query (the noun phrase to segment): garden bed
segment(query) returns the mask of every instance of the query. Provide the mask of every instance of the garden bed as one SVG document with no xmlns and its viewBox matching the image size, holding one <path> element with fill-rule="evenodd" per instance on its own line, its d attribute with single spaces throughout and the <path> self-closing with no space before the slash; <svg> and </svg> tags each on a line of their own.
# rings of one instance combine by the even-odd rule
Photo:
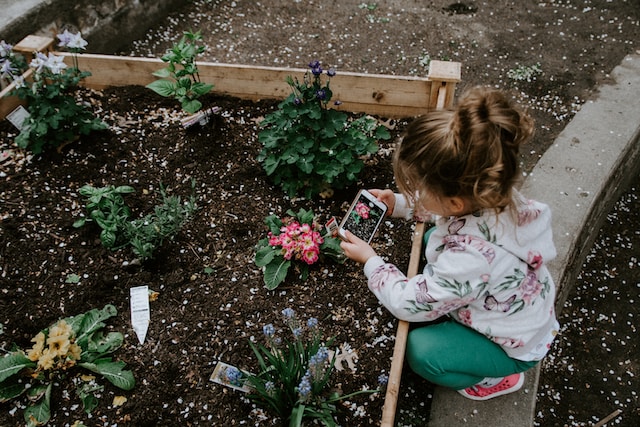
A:
<svg viewBox="0 0 640 427">
<path fill-rule="evenodd" d="M 183 129 L 179 120 L 185 117 L 173 100 L 163 98 L 140 85 L 94 89 L 87 89 L 82 98 L 91 100 L 93 110 L 110 125 L 107 131 L 95 132 L 55 152 L 34 158 L 10 146 L 16 132 L 6 120 L 0 126 L 3 156 L 0 170 L 7 185 L 3 186 L 2 276 L 3 348 L 32 346 L 31 337 L 58 319 L 112 303 L 119 311 L 108 327 L 125 333 L 125 344 L 116 354 L 133 372 L 138 385 L 131 393 L 106 385 L 104 395 L 91 417 L 113 425 L 169 425 L 204 422 L 219 425 L 249 424 L 270 425 L 275 419 L 252 406 L 242 393 L 209 381 L 218 360 L 252 372 L 259 369 L 248 340 L 262 340 L 262 327 L 269 323 L 286 332 L 281 312 L 290 306 L 301 319 L 317 318 L 325 338 L 335 337 L 333 349 L 350 355 L 335 375 L 330 385 L 343 393 L 379 388 L 378 377 L 390 373 L 396 323 L 369 292 L 360 267 L 349 262 L 315 265 L 307 281 L 292 275 L 273 292 L 263 288 L 262 273 L 253 261 L 257 241 L 266 236 L 265 216 L 285 216 L 287 210 L 311 209 L 322 223 L 332 216 L 341 219 L 358 188 L 386 187 L 392 182 L 391 157 L 393 141 L 401 132 L 406 121 L 396 120 L 392 140 L 382 143 L 378 153 L 368 158 L 359 182 L 325 199 L 290 199 L 270 183 L 256 157 L 261 148 L 256 136 L 263 116 L 277 107 L 277 100 L 260 101 L 255 93 L 246 100 L 224 94 L 210 94 L 204 102 L 221 108 L 207 125 Z M 95 187 L 131 185 L 136 191 L 124 197 L 136 217 L 148 214 L 161 200 L 159 189 L 186 199 L 192 194 L 192 181 L 199 210 L 173 241 L 166 241 L 152 260 L 139 264 L 130 250 L 109 251 L 101 245 L 98 226 L 72 227 L 86 210 L 79 189 L 87 183 Z M 413 223 L 387 221 L 373 244 L 401 266 L 408 264 Z M 150 305 L 151 321 L 144 344 L 139 344 L 129 322 L 129 289 L 144 284 L 159 295 Z M 348 399 L 338 415 L 342 425 L 376 424 L 382 415 L 383 392 Z M 63 426 L 86 418 L 66 379 L 53 390 L 52 423 Z M 422 109 L 451 101 L 455 77 L 436 85 L 427 79 L 403 79 L 423 87 Z M 368 88 L 360 111 L 399 99 L 391 90 L 379 92 Z M 3 425 L 22 425 L 22 403 L 11 401 L 0 416 Z M 431 386 L 409 374 L 404 392 L 427 396 Z M 113 397 L 123 394 L 128 400 L 121 407 L 112 405 Z M 385 106 L 396 119 L 408 110 Z M 102 75 L 81 62 L 80 68 L 92 70 L 94 84 Z M 412 418 L 415 411 L 400 404 L 400 411 Z M 356 105 L 357 93 L 345 102 L 347 106 Z M 417 417 L 428 417 L 424 406 Z"/>
</svg>

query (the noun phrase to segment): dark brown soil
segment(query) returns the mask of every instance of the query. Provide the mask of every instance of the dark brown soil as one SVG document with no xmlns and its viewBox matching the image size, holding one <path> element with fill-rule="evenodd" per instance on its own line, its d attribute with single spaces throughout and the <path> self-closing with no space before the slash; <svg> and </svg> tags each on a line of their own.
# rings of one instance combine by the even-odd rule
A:
<svg viewBox="0 0 640 427">
<path fill-rule="evenodd" d="M 257 121 L 276 104 L 270 101 L 253 103 L 214 96 L 207 100 L 223 109 L 208 126 L 184 130 L 179 126 L 177 104 L 140 87 L 127 87 L 93 95 L 97 113 L 111 125 L 110 130 L 88 136 L 62 150 L 33 158 L 12 147 L 14 132 L 6 121 L 0 124 L 0 148 L 10 156 L 0 164 L 0 292 L 1 347 L 6 351 L 14 344 L 25 349 L 38 331 L 60 318 L 114 303 L 120 313 L 108 326 L 126 334 L 125 345 L 115 355 L 133 370 L 138 386 L 126 393 L 107 384 L 99 405 L 90 419 L 82 411 L 67 378 L 53 390 L 51 425 L 64 426 L 81 419 L 87 426 L 270 425 L 240 393 L 208 381 L 218 359 L 250 371 L 257 367 L 247 340 L 261 337 L 263 324 L 283 325 L 278 313 L 291 306 L 303 317 L 317 317 L 326 336 L 347 344 L 358 353 L 357 371 L 337 372 L 332 383 L 346 393 L 376 386 L 379 374 L 389 372 L 396 323 L 368 291 L 359 266 L 326 264 L 314 269 L 306 282 L 293 277 L 275 291 L 267 291 L 253 259 L 255 243 L 265 235 L 264 217 L 291 209 L 312 209 L 323 218 L 342 216 L 358 187 L 394 187 L 388 149 L 370 159 L 359 183 L 325 200 L 290 200 L 269 182 L 257 161 Z M 549 2 L 526 5 L 512 1 L 467 4 L 467 8 L 444 1 L 393 1 L 373 3 L 373 9 L 359 7 L 361 2 L 309 2 L 273 0 L 267 3 L 205 1 L 193 2 L 132 48 L 137 54 L 159 56 L 186 29 L 201 29 L 209 37 L 210 61 L 301 67 L 314 58 L 343 70 L 388 74 L 426 74 L 418 59 L 428 53 L 432 59 L 455 59 L 463 62 L 461 90 L 478 83 L 508 89 L 535 117 L 539 129 L 530 147 L 522 153 L 523 170 L 529 170 L 583 102 L 589 99 L 623 57 L 638 47 L 640 11 L 632 1 Z M 633 376 L 638 374 L 635 330 L 616 333 L 617 327 L 630 328 L 628 322 L 601 322 L 585 331 L 570 313 L 561 320 L 575 327 L 565 329 L 541 379 L 538 425 L 587 425 L 623 407 L 615 425 L 638 425 L 640 418 Z M 159 201 L 158 189 L 162 183 L 170 194 L 188 197 L 193 177 L 200 209 L 174 240 L 165 242 L 153 260 L 140 265 L 127 265 L 134 257 L 127 249 L 111 253 L 100 245 L 97 227 L 72 228 L 73 222 L 85 211 L 77 189 L 84 185 L 132 185 L 137 191 L 125 197 L 136 215 L 148 214 Z M 614 271 L 616 280 L 608 285 L 614 295 L 626 295 L 617 287 L 628 284 L 629 298 L 598 299 L 602 286 L 578 286 L 579 294 L 569 303 L 588 318 L 638 318 L 627 300 L 637 300 L 637 258 Z M 431 385 L 405 371 L 399 402 L 398 425 L 421 426 L 428 422 Z M 401 267 L 407 265 L 412 224 L 389 220 L 373 242 L 378 250 Z M 145 344 L 139 345 L 129 322 L 129 288 L 146 284 L 160 295 L 151 305 L 151 323 Z M 339 420 L 343 426 L 378 425 L 384 395 L 355 398 L 340 411 Z M 0 403 L 0 426 L 22 425 L 22 402 Z M 609 343 L 606 351 L 580 351 L 585 333 L 597 341 L 614 336 L 626 343 L 621 348 Z M 539 63 L 543 71 L 531 82 L 509 79 L 507 71 Z M 613 370 L 622 379 L 603 391 L 594 386 Z M 128 401 L 119 408 L 111 405 L 114 395 L 125 395 Z M 617 221 L 623 232 L 638 240 L 629 223 Z M 573 399 L 597 389 L 600 399 Z M 72 273 L 81 277 L 78 284 L 65 282 Z M 597 307 L 585 308 L 592 299 Z"/>
</svg>

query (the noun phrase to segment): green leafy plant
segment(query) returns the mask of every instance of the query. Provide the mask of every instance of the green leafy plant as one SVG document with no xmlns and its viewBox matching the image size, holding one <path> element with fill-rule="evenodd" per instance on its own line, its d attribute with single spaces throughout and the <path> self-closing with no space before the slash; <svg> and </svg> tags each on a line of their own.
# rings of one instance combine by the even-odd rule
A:
<svg viewBox="0 0 640 427">
<path fill-rule="evenodd" d="M 263 268 L 263 278 L 266 287 L 271 290 L 277 288 L 286 278 L 292 265 L 296 266 L 303 281 L 308 277 L 310 266 L 326 258 L 330 258 L 338 262 L 343 262 L 344 258 L 339 239 L 327 234 L 323 235 L 320 231 L 322 227 L 317 223 L 313 211 L 301 209 L 296 213 L 291 210 L 287 211 L 288 217 L 280 218 L 275 215 L 268 216 L 265 221 L 269 229 L 268 236 L 258 242 L 255 259 L 256 266 Z"/>
<path fill-rule="evenodd" d="M 195 33 L 185 31 L 182 38 L 160 59 L 169 65 L 154 72 L 153 76 L 161 78 L 145 86 L 162 96 L 167 97 L 172 97 L 179 101 L 183 110 L 193 114 L 202 108 L 202 103 L 197 99 L 210 92 L 214 85 L 201 82 L 196 62 L 196 57 L 205 51 L 205 47 L 196 44 L 203 39 L 200 31 Z"/>
<path fill-rule="evenodd" d="M 264 129 L 260 131 L 258 137 L 263 146 L 258 158 L 267 174 L 291 197 L 302 192 L 307 197 L 317 194 L 328 187 L 342 188 L 355 181 L 364 166 L 363 156 L 375 153 L 378 149 L 377 140 L 390 138 L 389 131 L 370 116 L 363 116 L 351 121 L 346 113 L 327 107 L 333 95 L 330 86 L 330 79 L 336 75 L 335 69 L 330 69 L 324 74 L 319 61 L 314 61 L 309 64 L 310 70 L 306 72 L 302 82 L 288 75 L 287 82 L 293 92 L 284 101 L 279 104 L 278 109 L 266 116 L 261 125 Z"/>
<path fill-rule="evenodd" d="M 48 147 L 60 148 L 65 144 L 77 139 L 81 135 L 86 135 L 93 131 L 106 129 L 107 125 L 90 111 L 89 104 L 76 100 L 77 90 L 81 81 L 92 74 L 88 72 L 79 70 L 77 54 L 86 47 L 87 42 L 82 38 L 80 33 L 72 34 L 66 30 L 57 36 L 60 41 L 59 46 L 65 47 L 72 52 L 73 65 L 69 67 L 64 62 L 64 57 L 48 53 L 36 52 L 34 59 L 29 63 L 32 69 L 31 80 L 25 79 L 22 74 L 25 70 L 17 66 L 3 69 L 3 77 L 16 81 L 16 89 L 10 93 L 26 101 L 29 115 L 22 123 L 20 132 L 14 141 L 18 146 L 38 154 Z M 22 63 L 10 59 L 10 54 L 6 60 L 16 64 Z"/>
<path fill-rule="evenodd" d="M 45 425 L 51 418 L 51 391 L 53 386 L 61 383 L 64 378 L 73 378 L 85 412 L 90 413 L 97 405 L 98 394 L 104 389 L 92 379 L 86 381 L 81 379 L 79 374 L 74 374 L 75 368 L 83 368 L 101 376 L 120 389 L 130 390 L 136 385 L 132 372 L 124 369 L 126 363 L 119 361 L 113 361 L 111 355 L 123 344 L 123 335 L 118 332 L 104 333 L 105 321 L 118 313 L 113 305 L 106 305 L 102 310 L 94 309 L 83 314 L 59 320 L 39 333 L 32 339 L 33 347 L 26 352 L 17 347 L 0 360 L 0 402 L 5 402 L 26 394 L 30 403 L 23 413 L 28 426 Z"/>
<path fill-rule="evenodd" d="M 153 212 L 141 218 L 131 219 L 131 211 L 124 201 L 123 194 L 128 194 L 135 191 L 131 186 L 110 186 L 98 188 L 88 185 L 80 188 L 79 193 L 86 198 L 86 207 L 88 215 L 74 222 L 74 227 L 78 228 L 91 221 L 95 222 L 101 229 L 100 238 L 104 247 L 115 251 L 126 246 L 131 246 L 133 253 L 142 260 L 153 258 L 154 251 L 161 246 L 164 240 L 173 238 L 197 209 L 195 195 L 191 195 L 188 201 L 183 202 L 179 196 L 167 196 L 166 191 L 160 185 L 160 193 L 163 200 L 161 204 L 156 206 Z M 195 181 L 191 186 L 195 190 Z"/>
<path fill-rule="evenodd" d="M 328 348 L 332 343 L 333 338 L 324 343 L 317 319 L 309 318 L 305 325 L 298 319 L 294 310 L 287 308 L 282 311 L 285 322 L 293 337 L 291 341 L 278 338 L 273 324 L 264 325 L 263 331 L 267 344 L 249 342 L 259 365 L 260 372 L 256 375 L 232 368 L 226 372 L 228 382 L 237 385 L 247 384 L 251 390 L 247 398 L 255 403 L 270 410 L 283 421 L 283 425 L 287 424 L 291 427 L 298 427 L 306 420 L 312 423 L 317 422 L 326 426 L 337 426 L 334 417 L 337 411 L 336 402 L 364 393 L 375 393 L 379 390 L 366 390 L 343 395 L 328 390 L 336 356 L 331 357 Z"/>
<path fill-rule="evenodd" d="M 518 81 L 523 81 L 530 82 L 536 79 L 537 76 L 542 73 L 542 70 L 539 63 L 532 65 L 528 66 L 524 65 L 520 65 L 514 69 L 507 70 L 507 77 L 513 80 Z"/>
</svg>

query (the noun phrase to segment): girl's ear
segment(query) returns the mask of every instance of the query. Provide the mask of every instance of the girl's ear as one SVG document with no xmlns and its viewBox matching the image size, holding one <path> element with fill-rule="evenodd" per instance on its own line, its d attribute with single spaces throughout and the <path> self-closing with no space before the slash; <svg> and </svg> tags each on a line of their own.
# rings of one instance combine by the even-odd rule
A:
<svg viewBox="0 0 640 427">
<path fill-rule="evenodd" d="M 462 197 L 455 196 L 453 197 L 448 197 L 446 198 L 448 206 L 453 216 L 457 216 L 469 213 L 470 209 L 470 204 L 467 199 Z"/>
</svg>

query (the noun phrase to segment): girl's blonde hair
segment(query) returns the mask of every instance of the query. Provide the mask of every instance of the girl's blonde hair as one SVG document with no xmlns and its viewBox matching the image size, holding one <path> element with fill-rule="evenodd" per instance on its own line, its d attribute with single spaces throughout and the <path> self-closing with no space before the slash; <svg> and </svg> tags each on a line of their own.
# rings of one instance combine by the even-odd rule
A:
<svg viewBox="0 0 640 427">
<path fill-rule="evenodd" d="M 533 120 L 513 106 L 504 93 L 486 88 L 476 87 L 465 94 L 454 109 L 432 112 L 413 120 L 409 125 L 395 154 L 394 171 L 398 187 L 401 193 L 415 203 L 426 193 L 438 197 L 467 197 L 472 203 L 474 209 L 495 209 L 498 213 L 513 206 L 512 190 L 520 176 L 518 155 L 520 145 L 529 139 L 533 132 Z"/>
</svg>

